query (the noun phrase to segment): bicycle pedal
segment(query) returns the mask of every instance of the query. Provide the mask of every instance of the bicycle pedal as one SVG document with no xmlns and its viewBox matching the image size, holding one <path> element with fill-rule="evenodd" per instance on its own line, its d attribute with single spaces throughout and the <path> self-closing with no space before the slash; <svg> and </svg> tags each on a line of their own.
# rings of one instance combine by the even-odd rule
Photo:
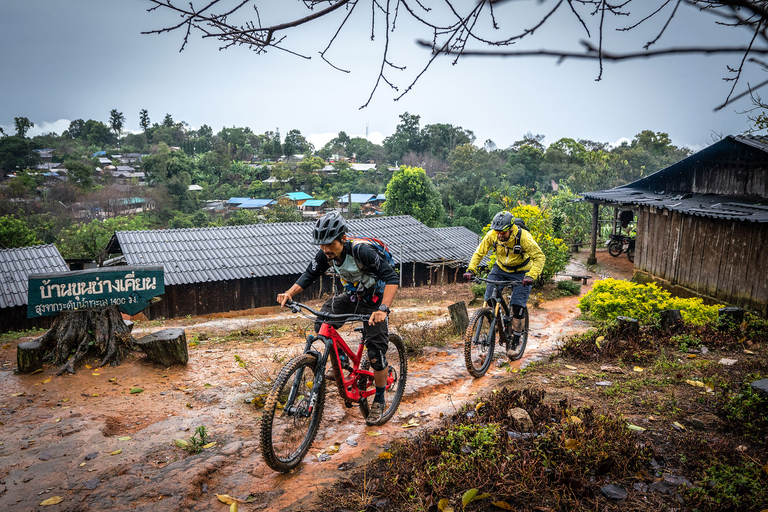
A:
<svg viewBox="0 0 768 512">
<path fill-rule="evenodd" d="M 349 401 L 346 401 L 345 399 L 344 404 L 347 408 L 352 408 L 354 404 Z"/>
</svg>

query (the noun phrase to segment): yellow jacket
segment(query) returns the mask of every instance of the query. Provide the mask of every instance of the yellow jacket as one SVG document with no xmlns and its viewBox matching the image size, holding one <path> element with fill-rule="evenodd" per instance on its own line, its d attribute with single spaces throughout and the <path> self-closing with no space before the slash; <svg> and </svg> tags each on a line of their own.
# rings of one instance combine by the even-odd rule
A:
<svg viewBox="0 0 768 512">
<path fill-rule="evenodd" d="M 520 229 L 518 225 L 513 225 L 510 237 L 507 242 L 498 241 L 498 232 L 494 230 L 489 230 L 478 246 L 470 262 L 468 270 L 477 273 L 477 268 L 480 262 L 487 253 L 495 247 L 496 257 L 496 264 L 505 272 L 527 271 L 525 275 L 535 280 L 542 272 L 546 258 L 541 249 L 528 231 Z M 520 232 L 520 244 L 523 250 L 521 254 L 514 254 L 512 250 L 519 230 Z M 526 259 L 530 260 L 522 266 Z"/>
</svg>

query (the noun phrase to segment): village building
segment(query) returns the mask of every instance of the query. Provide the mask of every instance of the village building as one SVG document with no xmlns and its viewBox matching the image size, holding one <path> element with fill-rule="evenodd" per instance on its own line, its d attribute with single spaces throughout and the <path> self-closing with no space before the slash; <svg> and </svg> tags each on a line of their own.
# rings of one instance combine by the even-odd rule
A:
<svg viewBox="0 0 768 512">
<path fill-rule="evenodd" d="M 736 306 L 768 315 L 768 139 L 750 136 L 728 136 L 709 147 L 655 173 L 626 185 L 607 190 L 583 193 L 584 199 L 593 203 L 593 227 L 591 245 L 591 259 L 595 257 L 598 208 L 602 205 L 619 209 L 632 208 L 638 211 L 636 248 L 634 260 L 636 280 L 656 282 L 681 296 L 697 296 L 712 302 Z"/>
</svg>

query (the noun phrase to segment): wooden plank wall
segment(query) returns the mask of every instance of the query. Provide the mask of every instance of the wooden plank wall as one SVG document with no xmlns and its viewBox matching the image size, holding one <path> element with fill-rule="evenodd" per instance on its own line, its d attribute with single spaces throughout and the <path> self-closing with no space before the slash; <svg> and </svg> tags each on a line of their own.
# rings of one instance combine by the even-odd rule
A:
<svg viewBox="0 0 768 512">
<path fill-rule="evenodd" d="M 636 251 L 635 267 L 639 270 L 694 291 L 698 294 L 768 315 L 768 225 L 746 222 L 735 222 L 689 215 L 645 206 L 641 208 L 638 219 L 638 232 L 642 233 Z"/>
</svg>

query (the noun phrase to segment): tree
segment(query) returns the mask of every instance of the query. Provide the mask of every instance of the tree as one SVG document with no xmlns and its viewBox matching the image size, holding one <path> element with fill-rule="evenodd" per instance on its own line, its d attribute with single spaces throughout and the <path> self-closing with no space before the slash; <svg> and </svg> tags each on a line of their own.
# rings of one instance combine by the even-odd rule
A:
<svg viewBox="0 0 768 512">
<path fill-rule="evenodd" d="M 71 121 L 69 127 L 67 131 L 68 135 L 71 139 L 77 139 L 81 138 L 84 134 L 85 128 L 85 121 L 82 119 L 78 119 Z"/>
<path fill-rule="evenodd" d="M 125 120 L 123 113 L 117 111 L 115 108 L 110 111 L 110 127 L 117 137 L 119 139 L 121 135 Z"/>
<path fill-rule="evenodd" d="M 13 171 L 16 169 L 22 169 L 34 167 L 40 160 L 39 154 L 35 152 L 32 141 L 22 137 L 16 136 L 7 136 L 0 138 L 0 169 L 7 171 Z"/>
<path fill-rule="evenodd" d="M 298 129 L 292 129 L 286 135 L 283 144 L 283 151 L 287 158 L 298 154 L 304 155 L 313 151 L 312 146 L 301 133 Z"/>
<path fill-rule="evenodd" d="M 670 55 L 710 54 L 717 53 L 735 55 L 727 79 L 732 81 L 732 91 L 723 106 L 727 104 L 739 83 L 750 83 L 742 96 L 768 83 L 749 78 L 763 72 L 764 60 L 759 57 L 768 54 L 768 31 L 763 30 L 768 19 L 768 6 L 764 0 L 655 0 L 616 2 L 593 0 L 537 2 L 535 7 L 523 2 L 500 1 L 456 2 L 448 1 L 424 3 L 392 0 L 384 8 L 377 3 L 360 0 L 290 1 L 293 10 L 265 10 L 254 7 L 255 12 L 244 20 L 237 11 L 250 3 L 216 5 L 207 1 L 149 0 L 156 5 L 151 10 L 168 9 L 181 19 L 170 26 L 144 32 L 148 34 L 180 30 L 183 34 L 182 51 L 194 32 L 218 40 L 220 47 L 243 46 L 261 54 L 273 47 L 306 58 L 311 58 L 290 47 L 290 33 L 307 34 L 310 23 L 326 33 L 314 37 L 325 42 L 319 56 L 336 69 L 347 72 L 329 60 L 329 50 L 344 37 L 337 37 L 347 26 L 371 26 L 369 37 L 384 36 L 384 43 L 380 47 L 378 74 L 365 106 L 369 104 L 379 86 L 385 84 L 397 92 L 397 99 L 406 94 L 437 58 L 447 57 L 453 60 L 483 56 L 526 57 L 531 56 L 592 61 L 597 64 L 597 80 L 602 79 L 604 61 L 618 62 Z M 727 45 L 708 38 L 708 31 L 704 30 L 695 35 L 692 44 L 686 47 L 659 47 L 672 20 L 687 15 L 710 16 L 713 23 L 731 26 L 741 39 L 741 44 Z M 404 70 L 395 57 L 396 28 L 404 27 L 407 39 L 416 38 L 418 46 L 424 50 L 425 65 L 407 78 L 410 82 L 407 87 L 399 87 L 391 74 Z M 604 35 L 615 32 L 644 31 L 632 39 L 646 42 L 640 51 L 612 53 Z M 557 41 L 545 39 L 553 32 L 542 28 L 559 22 L 558 31 L 573 29 L 584 35 L 578 52 L 555 48 Z M 537 37 L 542 41 L 542 48 L 516 50 L 515 43 Z M 285 20 L 284 12 L 296 12 L 295 16 Z M 323 9 L 316 9 L 319 4 L 327 4 Z"/>
<path fill-rule="evenodd" d="M 81 161 L 69 161 L 66 166 L 70 176 L 70 180 L 83 190 L 89 190 L 93 185 L 93 179 L 95 170 L 92 166 Z"/>
<path fill-rule="evenodd" d="M 93 220 L 89 223 L 62 230 L 56 245 L 63 258 L 78 258 L 95 259 L 107 245 L 115 231 L 145 230 L 149 228 L 148 224 L 144 218 L 139 216 L 119 217 L 102 220 Z"/>
<path fill-rule="evenodd" d="M 444 222 L 445 214 L 440 195 L 423 169 L 415 167 L 401 166 L 394 174 L 386 188 L 386 200 L 384 204 L 384 211 L 389 215 L 410 215 L 428 226 L 433 227 L 440 225 Z"/>
<path fill-rule="evenodd" d="M 384 139 L 383 145 L 388 154 L 388 158 L 391 163 L 395 163 L 400 161 L 404 155 L 412 151 L 418 153 L 422 152 L 422 147 L 423 139 L 419 125 L 420 121 L 420 115 L 412 115 L 406 112 L 399 116 L 401 121 L 397 126 L 394 134 Z"/>
<path fill-rule="evenodd" d="M 21 138 L 25 137 L 27 132 L 30 128 L 34 127 L 34 123 L 31 122 L 28 118 L 24 117 L 15 117 L 14 122 L 17 136 Z"/>
<path fill-rule="evenodd" d="M 25 222 L 10 215 L 0 216 L 0 248 L 5 249 L 33 246 L 41 243 L 38 239 L 34 231 L 27 226 Z"/>
<path fill-rule="evenodd" d="M 163 126 L 167 128 L 171 128 L 175 126 L 175 123 L 171 115 L 172 114 L 167 113 L 164 118 L 162 125 Z"/>
<path fill-rule="evenodd" d="M 147 109 L 142 109 L 140 112 L 140 125 L 143 131 L 146 132 L 150 125 L 150 120 Z"/>
</svg>

